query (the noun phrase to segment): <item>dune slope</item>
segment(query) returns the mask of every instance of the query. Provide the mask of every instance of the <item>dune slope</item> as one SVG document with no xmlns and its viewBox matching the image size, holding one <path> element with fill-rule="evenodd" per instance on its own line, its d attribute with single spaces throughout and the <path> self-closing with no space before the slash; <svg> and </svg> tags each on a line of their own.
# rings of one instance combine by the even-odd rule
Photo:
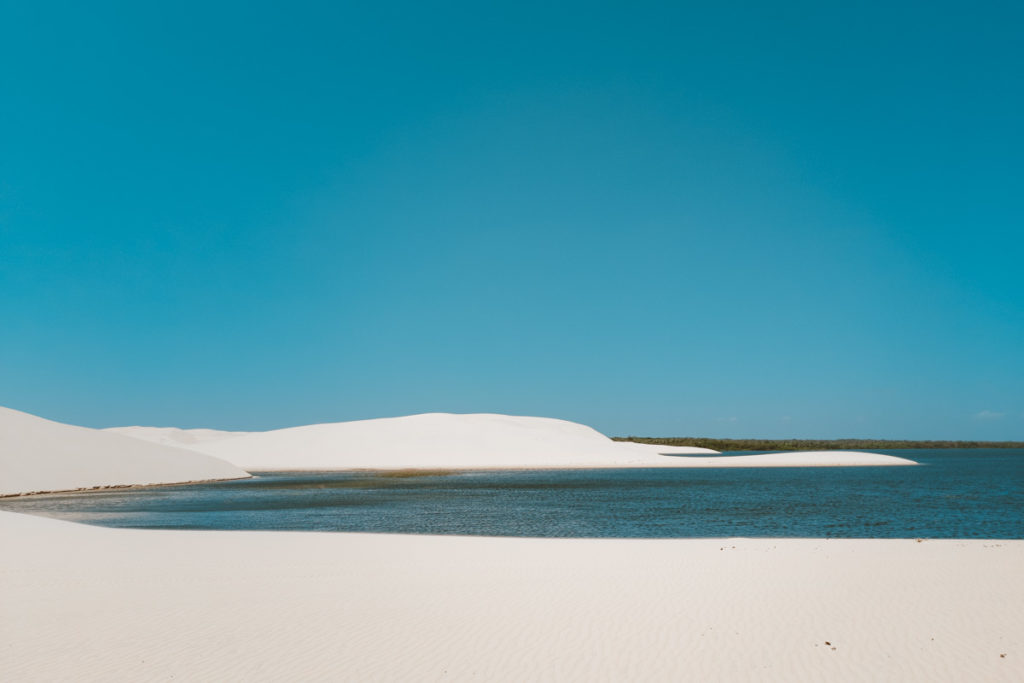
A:
<svg viewBox="0 0 1024 683">
<path fill-rule="evenodd" d="M 625 466 L 648 464 L 667 459 L 647 447 L 616 443 L 588 426 L 557 419 L 486 414 L 423 414 L 411 416 L 313 425 L 250 434 L 229 439 L 195 444 L 191 447 L 227 460 L 249 470 L 396 468 L 467 468 Z M 687 453 L 715 453 L 704 449 L 683 449 Z"/>
<path fill-rule="evenodd" d="M 59 423 L 7 408 L 0 408 L 0 495 L 12 495 L 36 492 L 72 490 L 98 487 L 174 483 L 249 477 L 248 473 L 225 461 L 193 451 L 156 444 L 113 433 Z"/>
</svg>

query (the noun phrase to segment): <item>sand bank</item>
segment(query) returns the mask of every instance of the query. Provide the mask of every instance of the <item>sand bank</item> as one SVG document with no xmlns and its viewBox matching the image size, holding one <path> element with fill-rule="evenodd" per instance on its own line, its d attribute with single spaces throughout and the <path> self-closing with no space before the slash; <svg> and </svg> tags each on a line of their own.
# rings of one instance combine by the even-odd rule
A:
<svg viewBox="0 0 1024 683">
<path fill-rule="evenodd" d="M 915 461 L 895 456 L 867 452 L 851 451 L 803 451 L 742 455 L 734 455 L 724 454 L 712 457 L 696 456 L 688 455 L 672 458 L 681 461 L 674 466 L 691 467 L 818 467 L 841 466 L 889 466 L 916 465 Z M 661 454 L 666 455 L 672 454 L 665 447 L 649 446 L 658 449 Z"/>
<path fill-rule="evenodd" d="M 1024 676 L 1024 541 L 804 540 L 742 539 L 652 540 L 511 539 L 350 534 L 113 530 L 0 512 L 0 680 L 53 681 L 508 680 L 780 680 L 1020 681 Z"/>
<path fill-rule="evenodd" d="M 486 414 L 424 414 L 411 416 L 314 425 L 203 440 L 188 444 L 190 448 L 225 460 L 249 471 L 442 468 L 447 469 L 530 468 L 703 467 L 806 466 L 851 465 L 894 465 L 915 464 L 910 460 L 872 453 L 828 452 L 717 457 L 717 451 L 692 447 L 655 446 L 614 441 L 588 426 L 557 419 Z M 153 438 L 154 434 L 135 428 L 130 433 L 140 438 Z"/>
<path fill-rule="evenodd" d="M 249 477 L 248 473 L 224 461 L 192 451 L 148 442 L 109 432 L 62 424 L 0 406 L 0 495 L 118 486 L 175 483 Z"/>
</svg>

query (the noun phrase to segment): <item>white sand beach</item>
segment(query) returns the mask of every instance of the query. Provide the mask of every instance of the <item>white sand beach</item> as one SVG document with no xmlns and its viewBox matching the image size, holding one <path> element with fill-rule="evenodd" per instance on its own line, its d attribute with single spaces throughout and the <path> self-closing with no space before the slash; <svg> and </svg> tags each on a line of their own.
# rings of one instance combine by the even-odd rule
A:
<svg viewBox="0 0 1024 683">
<path fill-rule="evenodd" d="M 1020 680 L 1024 675 L 1024 541 L 745 539 L 634 540 L 453 537 L 337 533 L 131 530 L 100 528 L 3 511 L 0 516 L 0 680 L 32 681 L 527 680 Z M 434 415 L 311 426 L 253 434 L 138 428 L 120 434 L 73 427 L 4 409 L 0 414 L 0 472 L 5 493 L 246 476 L 244 469 L 317 469 L 413 467 L 571 467 L 847 464 L 914 464 L 904 459 L 860 453 L 791 453 L 733 457 L 614 442 L 588 427 L 558 420 L 487 415 Z M 200 448 L 222 460 L 174 446 L 167 442 Z"/>
<path fill-rule="evenodd" d="M 531 539 L 276 532 L 155 531 L 106 529 L 0 512 L 0 644 L 0 679 L 15 681 L 278 681 L 283 680 L 690 681 L 751 680 L 782 681 L 1020 681 L 1024 670 L 1024 541 L 743 539 L 647 540 Z"/>
</svg>

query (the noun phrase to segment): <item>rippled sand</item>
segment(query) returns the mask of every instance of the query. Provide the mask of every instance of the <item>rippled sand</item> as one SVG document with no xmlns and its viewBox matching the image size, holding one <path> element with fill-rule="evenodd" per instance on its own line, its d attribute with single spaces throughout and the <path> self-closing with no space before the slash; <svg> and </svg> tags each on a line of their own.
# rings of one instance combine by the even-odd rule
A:
<svg viewBox="0 0 1024 683">
<path fill-rule="evenodd" d="M 0 680 L 187 680 L 191 681 L 370 680 L 928 680 L 1024 680 L 1024 541 L 806 540 L 742 539 L 646 540 L 571 540 L 261 532 L 153 531 L 102 529 L 11 513 L 0 513 L 0 649 Z"/>
</svg>

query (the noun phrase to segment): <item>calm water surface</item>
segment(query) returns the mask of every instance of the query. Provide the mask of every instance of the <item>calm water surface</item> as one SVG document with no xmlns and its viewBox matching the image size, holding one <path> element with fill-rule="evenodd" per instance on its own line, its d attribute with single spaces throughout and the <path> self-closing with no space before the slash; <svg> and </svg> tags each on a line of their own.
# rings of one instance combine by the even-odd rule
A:
<svg viewBox="0 0 1024 683">
<path fill-rule="evenodd" d="M 883 451 L 923 463 L 916 467 L 658 469 L 476 472 L 388 475 L 368 473 L 267 473 L 248 481 L 74 494 L 54 494 L 18 499 L 0 499 L 0 508 L 107 526 L 149 528 L 344 531 L 553 537 L 841 537 L 1024 538 L 1024 450 L 1017 449 Z"/>
</svg>

